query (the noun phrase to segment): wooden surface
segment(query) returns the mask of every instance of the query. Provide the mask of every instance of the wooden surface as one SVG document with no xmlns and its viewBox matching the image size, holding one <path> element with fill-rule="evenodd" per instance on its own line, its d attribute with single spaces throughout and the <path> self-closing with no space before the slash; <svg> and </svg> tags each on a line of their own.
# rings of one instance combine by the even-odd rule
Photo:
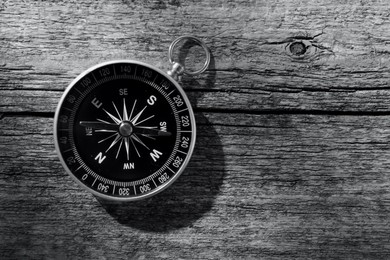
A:
<svg viewBox="0 0 390 260">
<path fill-rule="evenodd" d="M 390 17 L 390 3 L 386 0 L 353 1 L 315 0 L 226 1 L 222 2 L 177 0 L 163 1 L 84 1 L 31 1 L 1 0 L 0 8 L 0 259 L 390 259 Z M 165 70 L 169 68 L 167 54 L 169 43 L 180 35 L 196 35 L 204 40 L 212 52 L 212 61 L 208 71 L 196 78 L 183 78 L 183 84 L 195 111 L 198 128 L 198 136 L 195 153 L 185 173 L 168 189 L 156 197 L 127 205 L 114 205 L 100 202 L 77 185 L 64 171 L 54 150 L 52 130 L 54 112 L 60 97 L 70 81 L 87 68 L 100 62 L 116 59 L 134 59 L 146 62 Z"/>
</svg>

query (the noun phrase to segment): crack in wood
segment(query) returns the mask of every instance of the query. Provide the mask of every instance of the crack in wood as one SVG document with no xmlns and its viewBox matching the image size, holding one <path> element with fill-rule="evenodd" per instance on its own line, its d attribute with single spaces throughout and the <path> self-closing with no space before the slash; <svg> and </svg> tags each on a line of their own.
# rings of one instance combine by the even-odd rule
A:
<svg viewBox="0 0 390 260">
<path fill-rule="evenodd" d="M 277 109 L 273 110 L 267 109 L 262 110 L 246 109 L 229 109 L 207 108 L 197 108 L 193 108 L 195 114 L 198 113 L 204 113 L 227 114 L 267 115 L 317 115 L 340 116 L 390 116 L 390 111 L 341 111 L 331 110 L 327 111 L 321 110 L 303 110 L 297 109 L 283 110 Z M 54 118 L 54 112 L 35 112 L 26 111 L 22 112 L 5 112 L 0 114 L 0 121 L 6 117 L 31 117 L 50 118 Z"/>
</svg>

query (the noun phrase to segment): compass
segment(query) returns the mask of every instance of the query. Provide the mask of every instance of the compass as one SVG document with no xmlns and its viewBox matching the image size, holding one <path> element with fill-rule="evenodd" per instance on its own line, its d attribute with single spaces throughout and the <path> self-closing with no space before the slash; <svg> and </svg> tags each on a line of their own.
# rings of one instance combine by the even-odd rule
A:
<svg viewBox="0 0 390 260">
<path fill-rule="evenodd" d="M 55 146 L 61 162 L 66 171 L 80 184 L 95 195 L 106 199 L 117 200 L 135 200 L 152 196 L 167 187 L 176 180 L 188 164 L 194 148 L 196 133 L 196 125 L 193 111 L 185 93 L 175 78 L 182 73 L 194 75 L 201 73 L 208 67 L 210 56 L 208 49 L 200 39 L 190 36 L 184 36 L 174 40 L 169 49 L 169 58 L 174 67 L 167 74 L 155 67 L 142 62 L 131 60 L 118 60 L 99 64 L 85 71 L 72 82 L 65 91 L 58 105 L 55 116 L 54 128 Z M 183 39 L 191 40 L 202 46 L 206 53 L 206 61 L 202 69 L 194 72 L 186 71 L 182 65 L 172 60 L 173 47 Z"/>
</svg>

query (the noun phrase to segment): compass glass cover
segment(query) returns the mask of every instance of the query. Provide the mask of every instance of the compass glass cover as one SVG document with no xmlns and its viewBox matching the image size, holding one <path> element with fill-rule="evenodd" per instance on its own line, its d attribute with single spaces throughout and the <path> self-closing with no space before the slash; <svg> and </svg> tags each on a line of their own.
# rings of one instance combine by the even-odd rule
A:
<svg viewBox="0 0 390 260">
<path fill-rule="evenodd" d="M 193 113 L 187 97 L 182 89 L 176 82 L 159 70 L 149 65 L 133 61 L 117 61 L 98 65 L 85 72 L 75 79 L 66 90 L 58 106 L 55 117 L 55 139 L 56 149 L 63 165 L 69 174 L 94 194 L 102 197 L 121 200 L 132 200 L 150 196 L 165 188 L 179 176 L 187 164 L 191 156 L 195 141 L 195 122 Z"/>
</svg>

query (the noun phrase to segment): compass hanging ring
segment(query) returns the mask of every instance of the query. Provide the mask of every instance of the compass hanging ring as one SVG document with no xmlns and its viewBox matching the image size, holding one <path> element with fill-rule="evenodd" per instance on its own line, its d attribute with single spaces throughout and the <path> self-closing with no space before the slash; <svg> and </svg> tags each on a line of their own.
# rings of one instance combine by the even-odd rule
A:
<svg viewBox="0 0 390 260">
<path fill-rule="evenodd" d="M 173 66 L 172 70 L 166 73 L 152 65 L 133 60 L 118 60 L 101 63 L 86 70 L 73 80 L 62 95 L 56 110 L 54 121 L 54 133 L 55 147 L 60 160 L 67 173 L 86 190 L 101 198 L 119 201 L 132 201 L 153 196 L 171 185 L 185 169 L 193 153 L 196 136 L 196 126 L 195 117 L 189 99 L 180 85 L 175 79 L 181 74 L 197 75 L 205 71 L 210 63 L 210 53 L 206 45 L 196 37 L 184 36 L 176 39 L 169 48 L 169 59 Z M 201 69 L 196 71 L 189 71 L 172 59 L 173 50 L 178 42 L 185 39 L 194 41 L 206 51 L 206 61 Z"/>
<path fill-rule="evenodd" d="M 203 41 L 196 37 L 192 36 L 181 36 L 174 40 L 171 44 L 168 51 L 168 57 L 171 64 L 173 64 L 172 68 L 169 72 L 168 70 L 168 75 L 172 76 L 175 78 L 180 75 L 184 73 L 185 74 L 193 76 L 198 75 L 204 72 L 208 67 L 210 63 L 210 53 L 209 49 Z M 175 61 L 174 62 L 173 53 L 175 48 L 179 42 L 183 41 L 186 40 L 192 41 L 201 46 L 205 53 L 206 57 L 205 61 L 203 65 L 204 66 L 199 69 L 194 71 L 190 71 L 186 69 L 183 65 Z"/>
</svg>

